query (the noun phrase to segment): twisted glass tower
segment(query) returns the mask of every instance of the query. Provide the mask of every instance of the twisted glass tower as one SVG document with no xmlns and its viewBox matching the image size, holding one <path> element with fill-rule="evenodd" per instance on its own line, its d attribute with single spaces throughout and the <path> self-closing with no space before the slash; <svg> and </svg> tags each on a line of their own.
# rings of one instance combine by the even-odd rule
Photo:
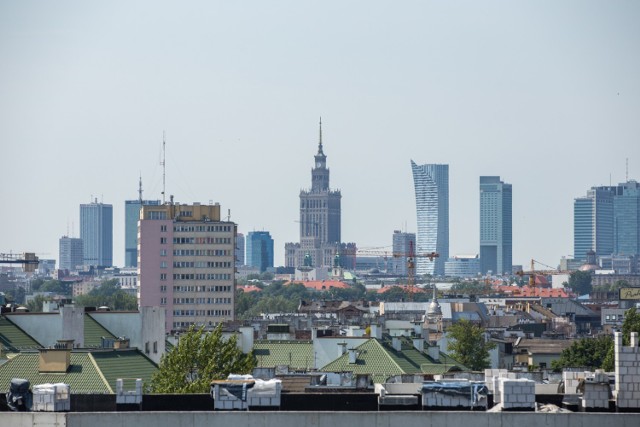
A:
<svg viewBox="0 0 640 427">
<path fill-rule="evenodd" d="M 417 242 L 416 255 L 427 253 L 436 252 L 440 255 L 432 261 L 425 257 L 416 257 L 416 271 L 418 275 L 427 274 L 439 276 L 444 276 L 444 264 L 449 256 L 449 200 L 448 165 L 438 164 L 430 164 L 418 165 L 413 161 L 411 161 L 416 199 L 417 223 Z"/>
</svg>

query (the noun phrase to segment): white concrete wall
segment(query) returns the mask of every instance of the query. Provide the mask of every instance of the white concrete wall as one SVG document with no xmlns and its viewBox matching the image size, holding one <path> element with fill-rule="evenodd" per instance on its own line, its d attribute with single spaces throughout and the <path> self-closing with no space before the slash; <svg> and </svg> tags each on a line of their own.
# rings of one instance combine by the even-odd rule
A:
<svg viewBox="0 0 640 427">
<path fill-rule="evenodd" d="M 32 337 L 42 345 L 46 347 L 55 345 L 58 339 L 62 339 L 63 333 L 63 327 L 62 316 L 58 313 L 36 313 L 14 314 L 5 313 L 6 317 Z"/>
<path fill-rule="evenodd" d="M 74 340 L 74 347 L 79 348 L 84 347 L 84 309 L 79 307 L 68 306 L 60 307 L 60 313 L 62 324 L 62 335 L 59 339 Z"/>
<path fill-rule="evenodd" d="M 640 353 L 638 345 L 638 332 L 630 332 L 630 346 L 623 346 L 622 342 L 623 337 L 621 332 L 614 332 L 615 359 L 615 388 L 614 397 L 619 408 L 640 408 Z"/>
<path fill-rule="evenodd" d="M 42 414 L 32 413 L 3 413 L 2 423 L 12 427 L 53 426 L 49 417 L 58 416 L 57 427 L 102 427 L 125 426 L 147 427 L 170 426 L 191 427 L 232 426 L 245 427 L 255 426 L 266 427 L 298 427 L 303 426 L 326 427 L 344 426 L 355 427 L 385 427 L 389 426 L 420 427 L 428 426 L 434 427 L 473 426 L 563 427 L 571 426 L 590 427 L 600 427 L 613 424 L 617 427 L 638 427 L 638 414 L 624 413 L 560 413 L 508 412 L 497 413 L 475 412 L 419 411 L 403 412 L 236 412 L 142 412 L 96 413 Z"/>
</svg>

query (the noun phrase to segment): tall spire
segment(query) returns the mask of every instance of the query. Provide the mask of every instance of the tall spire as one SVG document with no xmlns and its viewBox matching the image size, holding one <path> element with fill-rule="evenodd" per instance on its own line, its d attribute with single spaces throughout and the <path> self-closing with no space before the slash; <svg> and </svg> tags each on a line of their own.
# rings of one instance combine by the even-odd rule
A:
<svg viewBox="0 0 640 427">
<path fill-rule="evenodd" d="M 322 123 L 321 118 L 320 116 L 319 127 L 319 143 L 318 154 L 325 154 L 323 153 L 322 136 Z"/>
</svg>

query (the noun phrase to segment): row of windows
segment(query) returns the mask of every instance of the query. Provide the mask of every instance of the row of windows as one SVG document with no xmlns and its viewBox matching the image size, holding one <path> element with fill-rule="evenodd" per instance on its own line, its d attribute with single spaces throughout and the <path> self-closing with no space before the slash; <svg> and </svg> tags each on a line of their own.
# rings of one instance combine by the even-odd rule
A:
<svg viewBox="0 0 640 427">
<path fill-rule="evenodd" d="M 183 317 L 204 316 L 231 316 L 231 310 L 192 310 L 185 309 L 183 310 L 174 310 L 173 313 L 174 317 Z"/>
<path fill-rule="evenodd" d="M 202 326 L 206 323 L 200 322 L 184 322 L 176 321 L 178 322 L 173 322 L 173 328 L 176 329 L 185 329 L 190 327 L 194 325 L 198 326 Z M 214 325 L 210 320 L 208 323 L 209 327 Z"/>
<path fill-rule="evenodd" d="M 224 286 L 204 286 L 186 285 L 184 286 L 174 286 L 173 289 L 174 293 L 187 292 L 231 292 L 232 285 Z"/>
<path fill-rule="evenodd" d="M 230 261 L 200 261 L 196 262 L 190 261 L 174 261 L 173 268 L 231 268 L 232 264 Z M 161 267 L 166 267 L 166 265 L 164 266 Z"/>
<path fill-rule="evenodd" d="M 173 254 L 175 256 L 231 256 L 231 250 L 227 249 L 174 249 Z"/>
<path fill-rule="evenodd" d="M 211 298 L 199 297 L 197 298 L 174 298 L 173 302 L 174 305 L 183 304 L 231 304 L 231 297 L 223 297 Z"/>
<path fill-rule="evenodd" d="M 232 274 L 228 273 L 211 273 L 205 274 L 202 273 L 198 274 L 173 274 L 173 280 L 232 280 Z M 166 277 L 163 279 L 161 273 L 161 280 L 165 280 L 166 280 Z"/>
<path fill-rule="evenodd" d="M 207 237 L 173 237 L 173 244 L 231 244 L 231 238 Z M 162 244 L 162 237 L 161 242 Z"/>
<path fill-rule="evenodd" d="M 231 232 L 232 230 L 231 225 L 174 225 L 174 232 Z"/>
</svg>

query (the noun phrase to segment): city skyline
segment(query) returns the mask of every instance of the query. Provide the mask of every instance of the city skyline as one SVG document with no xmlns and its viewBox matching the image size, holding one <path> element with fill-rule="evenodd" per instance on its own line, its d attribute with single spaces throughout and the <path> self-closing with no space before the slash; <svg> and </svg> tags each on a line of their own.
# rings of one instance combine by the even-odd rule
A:
<svg viewBox="0 0 640 427">
<path fill-rule="evenodd" d="M 137 180 L 142 176 L 145 200 L 162 199 L 161 134 L 166 131 L 166 200 L 172 194 L 179 203 L 218 201 L 245 235 L 252 230 L 269 230 L 274 239 L 276 265 L 284 265 L 283 243 L 298 241 L 299 190 L 308 185 L 309 155 L 317 145 L 317 118 L 322 115 L 325 149 L 330 155 L 332 185 L 342 193 L 341 240 L 363 247 L 390 246 L 393 229 L 416 233 L 415 200 L 408 161 L 450 165 L 450 255 L 477 253 L 479 242 L 477 179 L 486 175 L 504 176 L 518 190 L 513 199 L 513 263 L 527 265 L 531 257 L 555 266 L 561 256 L 573 255 L 573 201 L 588 188 L 640 179 L 638 147 L 640 101 L 639 4 L 588 2 L 507 4 L 495 2 L 447 4 L 427 2 L 394 7 L 381 2 L 346 4 L 334 2 L 312 5 L 284 2 L 279 5 L 198 3 L 183 5 L 159 2 L 122 5 L 28 2 L 0 4 L 0 54 L 7 60 L 0 70 L 0 177 L 7 183 L 21 181 L 20 190 L 7 184 L 3 190 L 4 201 L 21 209 L 4 209 L 0 215 L 0 252 L 35 252 L 44 259 L 57 259 L 59 236 L 79 237 L 77 206 L 95 199 L 113 205 L 113 263 L 124 266 L 124 201 L 137 199 Z M 43 222 L 39 216 L 40 204 L 54 207 Z"/>
</svg>

